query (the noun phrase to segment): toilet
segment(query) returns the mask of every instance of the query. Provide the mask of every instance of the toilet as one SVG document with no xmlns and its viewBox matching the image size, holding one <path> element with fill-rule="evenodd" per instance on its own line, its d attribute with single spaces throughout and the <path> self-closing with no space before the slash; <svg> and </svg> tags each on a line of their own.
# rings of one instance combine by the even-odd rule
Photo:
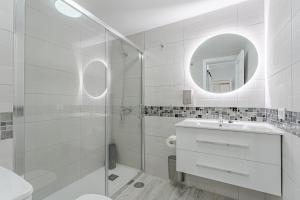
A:
<svg viewBox="0 0 300 200">
<path fill-rule="evenodd" d="M 76 199 L 77 200 L 113 200 L 107 197 L 102 195 L 91 194 L 88 194 L 84 195 Z"/>
<path fill-rule="evenodd" d="M 20 176 L 16 174 L 12 171 L 7 169 L 0 166 L 0 199 L 3 200 L 32 200 L 33 187 L 32 187 L 30 183 L 29 183 Z"/>
</svg>

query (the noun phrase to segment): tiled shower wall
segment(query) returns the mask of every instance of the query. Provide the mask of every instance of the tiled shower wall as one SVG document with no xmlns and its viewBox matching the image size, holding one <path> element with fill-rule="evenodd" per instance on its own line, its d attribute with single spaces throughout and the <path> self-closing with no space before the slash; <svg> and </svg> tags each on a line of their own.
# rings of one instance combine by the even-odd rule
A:
<svg viewBox="0 0 300 200">
<path fill-rule="evenodd" d="M 12 111 L 13 99 L 13 16 L 13 12 L 14 0 L 0 0 L 0 119 L 6 118 L 7 112 L 13 112 Z M 13 140 L 5 133 L 4 132 L 3 137 L 1 132 L 1 136 L 6 140 L 0 140 L 0 165 L 10 169 L 14 168 L 13 167 Z M 12 113 L 8 113 L 10 117 Z"/>
<path fill-rule="evenodd" d="M 266 106 L 269 108 L 286 108 L 291 111 L 300 112 L 300 44 L 300 0 L 266 0 L 267 9 L 266 16 L 269 21 L 268 32 L 268 64 L 267 73 L 268 83 L 266 89 Z M 283 200 L 298 200 L 300 195 L 300 174 L 299 170 L 300 166 L 300 159 L 299 155 L 300 149 L 300 138 L 292 134 L 286 134 L 283 138 Z"/>
<path fill-rule="evenodd" d="M 111 129 L 112 127 L 111 141 L 116 144 L 118 155 L 118 162 L 125 165 L 138 169 L 141 169 L 141 145 L 142 140 L 141 137 L 141 120 L 139 117 L 139 107 L 141 103 L 142 76 L 142 67 L 139 53 L 134 48 L 119 40 L 111 41 L 109 50 L 111 53 L 110 58 L 112 82 L 111 101 L 112 99 L 112 118 Z M 131 36 L 131 39 L 138 40 L 140 35 Z M 122 114 L 122 109 L 127 109 L 131 110 L 126 113 L 126 111 Z"/>
</svg>

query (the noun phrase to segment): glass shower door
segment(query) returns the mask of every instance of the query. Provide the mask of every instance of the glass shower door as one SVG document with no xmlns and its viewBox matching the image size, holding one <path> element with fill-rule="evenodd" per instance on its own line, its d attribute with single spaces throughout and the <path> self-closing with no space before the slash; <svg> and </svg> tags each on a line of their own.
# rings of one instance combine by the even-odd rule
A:
<svg viewBox="0 0 300 200">
<path fill-rule="evenodd" d="M 108 58 L 110 69 L 110 78 L 111 78 L 108 97 L 110 98 L 111 105 L 110 106 L 110 119 L 109 123 L 110 131 L 109 147 L 108 182 L 109 195 L 112 196 L 140 173 L 142 169 L 142 117 L 141 113 L 142 97 L 142 58 L 139 52 L 133 47 L 116 37 L 112 33 L 108 33 Z"/>
<path fill-rule="evenodd" d="M 33 200 L 73 200 L 82 195 L 90 193 L 97 194 L 105 194 L 106 123 L 107 70 L 106 51 L 106 29 L 95 23 L 81 13 L 77 13 L 76 17 L 66 16 L 58 12 L 54 5 L 55 1 L 51 0 L 26 0 L 25 65 L 25 177 L 34 187 Z"/>
</svg>

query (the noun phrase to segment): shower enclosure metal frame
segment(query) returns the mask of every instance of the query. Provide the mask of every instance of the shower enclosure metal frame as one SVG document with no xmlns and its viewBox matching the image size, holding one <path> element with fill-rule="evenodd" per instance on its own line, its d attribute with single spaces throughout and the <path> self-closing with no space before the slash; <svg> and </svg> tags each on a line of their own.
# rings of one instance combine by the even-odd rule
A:
<svg viewBox="0 0 300 200">
<path fill-rule="evenodd" d="M 25 117 L 24 113 L 25 101 L 25 34 L 26 0 L 14 0 L 14 67 L 15 65 L 14 74 L 14 100 L 13 107 L 14 139 L 14 171 L 21 176 L 25 176 Z M 141 67 L 141 96 L 140 115 L 143 116 L 144 94 L 144 50 L 139 47 L 125 36 L 104 22 L 87 10 L 72 0 L 61 0 L 78 11 L 105 29 L 106 45 L 106 49 L 108 49 L 108 33 L 110 33 L 131 46 L 139 52 Z M 141 163 L 141 172 L 145 171 L 145 147 L 144 124 L 144 117 L 141 117 Z M 106 154 L 105 163 L 105 172 L 106 176 L 105 181 L 105 195 L 108 195 L 108 137 L 107 127 L 105 127 L 105 156 Z M 106 57 L 108 58 L 108 53 L 106 53 Z M 107 94 L 106 96 L 106 102 L 107 100 Z"/>
</svg>

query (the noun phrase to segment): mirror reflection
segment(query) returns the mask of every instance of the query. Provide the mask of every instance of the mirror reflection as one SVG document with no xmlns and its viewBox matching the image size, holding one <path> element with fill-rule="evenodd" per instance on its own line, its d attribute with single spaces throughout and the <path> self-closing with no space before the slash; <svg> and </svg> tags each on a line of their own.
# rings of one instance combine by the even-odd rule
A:
<svg viewBox="0 0 300 200">
<path fill-rule="evenodd" d="M 106 78 L 107 68 L 105 64 L 101 61 L 99 60 L 96 60 L 89 62 L 86 66 L 84 70 L 83 79 L 83 86 L 86 92 L 90 97 L 95 98 L 100 98 L 106 91 Z"/>
<path fill-rule="evenodd" d="M 191 60 L 190 68 L 191 75 L 195 83 L 204 90 L 215 93 L 226 93 L 240 88 L 250 80 L 256 71 L 258 64 L 258 53 L 253 43 L 243 36 L 235 34 L 222 34 L 209 39 L 202 44 L 194 53 Z"/>
</svg>

